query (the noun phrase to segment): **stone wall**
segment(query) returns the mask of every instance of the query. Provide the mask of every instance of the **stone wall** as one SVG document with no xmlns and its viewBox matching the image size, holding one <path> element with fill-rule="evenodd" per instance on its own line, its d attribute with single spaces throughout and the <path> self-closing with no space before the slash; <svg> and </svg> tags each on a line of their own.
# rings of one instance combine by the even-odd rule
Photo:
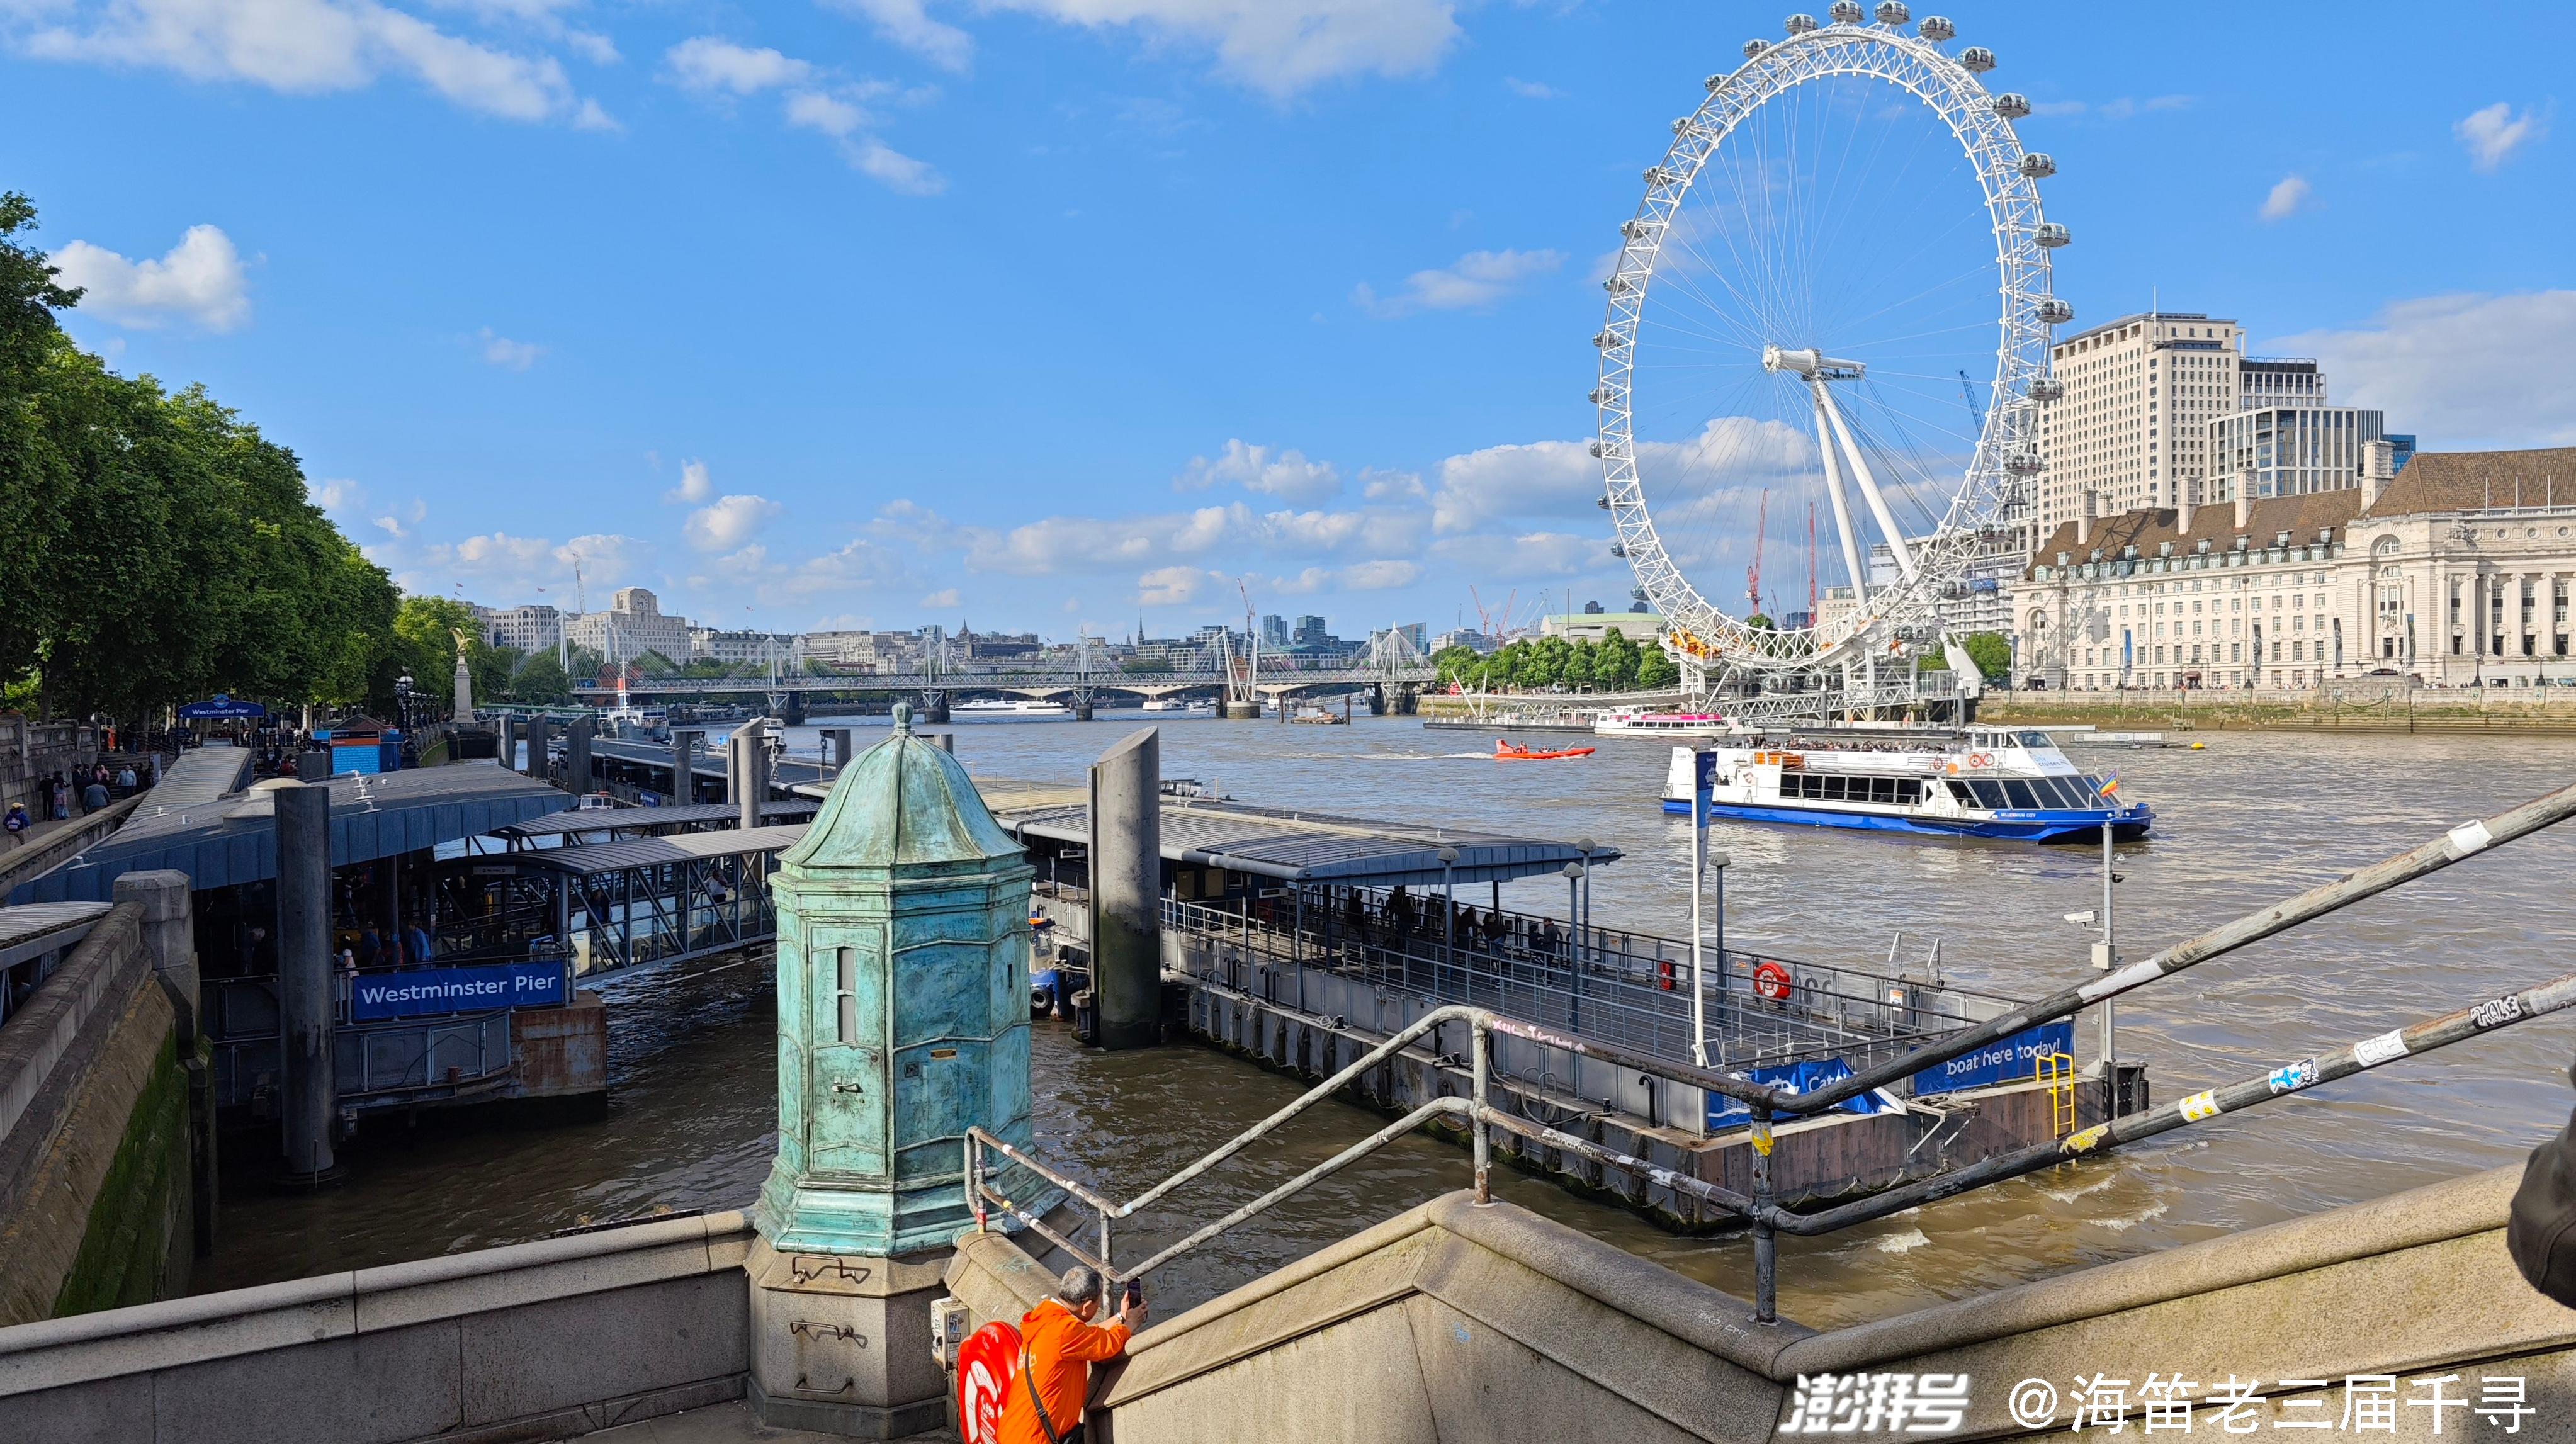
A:
<svg viewBox="0 0 2576 1444">
<path fill-rule="evenodd" d="M 37 793 L 38 780 L 58 770 L 89 766 L 96 761 L 98 740 L 94 729 L 74 722 L 33 722 L 17 712 L 0 712 L 0 813 L 12 802 L 25 804 L 33 818 L 46 816 Z"/>
<path fill-rule="evenodd" d="M 742 1397 L 746 1378 L 747 1289 L 742 1268 L 753 1234 L 740 1213 L 646 1223 L 539 1242 L 0 1329 L 0 1442 L 110 1440 L 123 1444 L 474 1444 L 561 1438 Z"/>
<path fill-rule="evenodd" d="M 156 985 L 155 928 L 148 902 L 130 898 L 112 907 L 0 1031 L 0 1097 L 8 1104 L 0 1124 L 0 1322 L 12 1323 L 154 1299 L 184 1289 L 194 1248 L 194 1192 L 199 1171 L 188 1065 L 198 1063 L 192 1025 L 173 990 Z"/>
</svg>

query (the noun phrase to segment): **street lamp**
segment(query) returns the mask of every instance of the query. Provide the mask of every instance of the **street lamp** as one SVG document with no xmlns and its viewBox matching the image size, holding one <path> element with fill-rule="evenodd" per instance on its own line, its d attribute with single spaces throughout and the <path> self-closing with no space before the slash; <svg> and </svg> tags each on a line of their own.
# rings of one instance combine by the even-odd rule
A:
<svg viewBox="0 0 2576 1444">
<path fill-rule="evenodd" d="M 1566 937 L 1566 956 L 1569 998 L 1568 1029 L 1580 1029 L 1580 972 L 1576 962 L 1576 942 L 1580 927 L 1579 894 L 1588 876 L 1588 867 L 1582 862 L 1567 862 L 1563 869 L 1569 891 L 1569 927 Z"/>
<path fill-rule="evenodd" d="M 415 680 L 406 669 L 398 678 L 395 684 L 399 712 L 403 728 L 407 733 L 412 727 L 412 716 L 414 701 Z"/>
<path fill-rule="evenodd" d="M 1455 917 L 1454 894 L 1454 866 L 1461 856 L 1455 847 L 1443 846 L 1435 855 L 1444 869 L 1444 966 L 1454 967 L 1454 937 Z"/>
</svg>

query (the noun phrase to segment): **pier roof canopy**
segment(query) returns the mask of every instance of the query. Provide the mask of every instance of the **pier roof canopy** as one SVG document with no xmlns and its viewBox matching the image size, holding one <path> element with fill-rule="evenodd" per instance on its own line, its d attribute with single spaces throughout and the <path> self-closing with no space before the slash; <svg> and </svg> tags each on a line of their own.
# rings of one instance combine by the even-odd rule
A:
<svg viewBox="0 0 2576 1444">
<path fill-rule="evenodd" d="M 797 842 L 807 834 L 809 823 L 797 822 L 748 830 L 728 829 L 664 836 L 638 837 L 595 845 L 532 850 L 475 859 L 480 866 L 494 866 L 507 863 L 524 870 L 566 873 L 585 877 L 662 864 L 779 851 Z"/>
<path fill-rule="evenodd" d="M 1587 857 L 1574 843 L 1461 829 L 1382 822 L 1320 812 L 1256 806 L 1239 802 L 1166 796 L 1162 801 L 1161 836 L 1163 859 L 1174 864 L 1223 868 L 1296 884 L 1377 887 L 1501 882 L 1555 873 Z M 988 781 L 980 784 L 999 801 L 1000 822 L 1016 835 L 1085 844 L 1089 835 L 1088 806 L 1078 804 L 1009 809 L 1009 793 L 1029 785 Z M 1614 847 L 1595 846 L 1587 856 L 1592 865 L 1619 859 Z M 1457 851 L 1456 863 L 1445 869 L 1437 854 L 1445 847 Z"/>
<path fill-rule="evenodd" d="M 14 902 L 109 901 L 115 878 L 134 870 L 175 869 L 189 874 L 192 888 L 200 891 L 267 881 L 277 876 L 273 790 L 210 793 L 218 773 L 228 766 L 236 779 L 247 755 L 206 763 L 206 776 L 181 775 L 202 748 L 185 756 L 122 828 L 63 867 L 19 887 Z M 505 825 L 571 808 L 574 798 L 559 789 L 488 764 L 468 763 L 330 780 L 331 862 L 337 868 L 494 833 Z"/>
<path fill-rule="evenodd" d="M 496 830 L 495 835 L 516 843 L 543 838 L 619 832 L 644 832 L 665 828 L 735 826 L 740 810 L 732 803 L 677 806 L 571 810 L 512 824 Z M 766 803 L 762 810 L 763 821 L 781 824 L 811 820 L 820 805 L 807 799 Z"/>
</svg>

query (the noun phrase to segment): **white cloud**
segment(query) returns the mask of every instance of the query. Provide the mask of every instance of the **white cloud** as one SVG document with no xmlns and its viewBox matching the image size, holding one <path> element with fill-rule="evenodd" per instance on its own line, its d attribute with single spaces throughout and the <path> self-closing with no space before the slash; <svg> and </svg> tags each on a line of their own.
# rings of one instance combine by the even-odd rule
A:
<svg viewBox="0 0 2576 1444">
<path fill-rule="evenodd" d="M 1363 468 L 1359 475 L 1363 497 L 1369 501 L 1384 502 L 1425 501 L 1429 495 L 1419 475 L 1409 472 Z"/>
<path fill-rule="evenodd" d="M 806 82 L 814 74 L 812 65 L 789 57 L 774 48 L 747 48 L 710 35 L 690 38 L 670 48 L 665 58 L 679 84 L 688 89 L 703 91 L 725 90 L 739 96 Z"/>
<path fill-rule="evenodd" d="M 2481 173 L 2493 173 L 2521 147 L 2543 138 L 2547 132 L 2546 117 L 2536 116 L 2528 107 L 2517 117 L 2508 103 L 2500 102 L 2476 111 L 2455 124 L 2453 133 L 2469 151 L 2473 169 Z"/>
<path fill-rule="evenodd" d="M 702 460 L 691 459 L 683 462 L 679 487 L 664 493 L 664 501 L 694 504 L 704 503 L 714 494 L 708 469 Z"/>
<path fill-rule="evenodd" d="M 1213 576 L 1200 568 L 1189 566 L 1167 566 L 1146 572 L 1139 576 L 1138 603 L 1150 606 L 1177 605 L 1192 602 L 1199 596 L 1201 586 Z"/>
<path fill-rule="evenodd" d="M 1342 481 L 1337 468 L 1327 462 L 1311 462 L 1297 449 L 1278 450 L 1229 438 L 1221 455 L 1214 459 L 1195 456 L 1175 484 L 1179 489 L 1203 489 L 1221 483 L 1231 483 L 1249 491 L 1276 496 L 1291 502 L 1318 502 L 1339 493 Z"/>
<path fill-rule="evenodd" d="M 1607 536 L 1587 536 L 1545 531 L 1510 535 L 1482 535 L 1446 538 L 1435 546 L 1434 554 L 1479 578 L 1510 582 L 1584 575 L 1617 565 L 1607 557 Z"/>
<path fill-rule="evenodd" d="M 1509 296 L 1527 281 L 1560 268 L 1567 256 L 1556 250 L 1517 251 L 1471 251 L 1447 268 L 1417 271 L 1407 278 L 1401 294 L 1382 298 L 1365 282 L 1354 289 L 1354 301 L 1364 312 L 1381 317 L 1401 316 L 1424 310 L 1487 309 Z"/>
<path fill-rule="evenodd" d="M 749 96 L 782 90 L 782 117 L 789 127 L 810 130 L 830 138 L 849 166 L 902 194 L 927 195 L 943 192 L 946 182 L 930 164 L 897 151 L 870 132 L 875 120 L 863 102 L 889 88 L 879 84 L 855 85 L 836 80 L 814 65 L 770 48 L 749 48 L 712 36 L 697 36 L 672 46 L 665 56 L 673 80 L 683 88 L 702 94 Z"/>
<path fill-rule="evenodd" d="M 828 0 L 836 8 L 852 11 L 870 21 L 883 38 L 948 70 L 964 71 L 972 55 L 972 39 L 963 31 L 928 16 L 924 0 Z"/>
<path fill-rule="evenodd" d="M 2285 177 L 2272 187 L 2260 209 L 2260 218 L 2266 222 L 2277 222 L 2297 213 L 2308 205 L 2312 195 L 2312 186 L 2304 177 L 2294 174 Z"/>
<path fill-rule="evenodd" d="M 683 525 L 683 535 L 691 546 L 701 551 L 716 552 L 730 551 L 748 542 L 764 524 L 783 510 L 778 503 L 756 495 L 726 495 L 709 505 L 691 513 Z"/>
<path fill-rule="evenodd" d="M 2390 430 L 2424 434 L 2428 445 L 2498 447 L 2576 444 L 2576 289 L 2505 295 L 2457 295 L 2417 299 L 2390 305 L 2367 327 L 2290 336 L 2263 349 L 2319 357 L 2342 404 L 2383 409 Z"/>
<path fill-rule="evenodd" d="M 1445 536 L 1477 531 L 1499 519 L 1592 516 L 1602 489 L 1602 464 L 1590 454 L 1588 442 L 1545 441 L 1492 447 L 1444 459 L 1433 499 L 1435 532 Z M 1778 483 L 1813 466 L 1813 440 L 1784 422 L 1737 416 L 1710 419 L 1698 435 L 1685 442 L 1640 442 L 1637 447 L 1639 472 L 1650 494 L 1672 520 L 1685 520 L 1692 508 L 1746 488 Z"/>
<path fill-rule="evenodd" d="M 1221 72 L 1273 98 L 1284 98 L 1324 81 L 1365 74 L 1404 76 L 1433 70 L 1459 33 L 1451 0 L 985 0 L 990 7 L 1016 10 L 1090 28 L 1134 27 L 1150 41 L 1212 47 Z"/>
<path fill-rule="evenodd" d="M 951 609 L 962 605 L 962 596 L 957 588 L 946 588 L 927 594 L 921 598 L 918 605 L 932 609 Z"/>
<path fill-rule="evenodd" d="M 1444 535 L 1469 531 L 1491 520 L 1504 517 L 1563 513 L 1588 503 L 1601 487 L 1600 462 L 1589 455 L 1585 444 L 1567 441 L 1543 441 L 1534 443 L 1501 445 L 1447 458 L 1440 464 L 1438 485 L 1433 497 L 1435 531 Z"/>
<path fill-rule="evenodd" d="M 499 335 L 487 326 L 478 331 L 482 358 L 488 364 L 504 369 L 525 372 L 547 349 L 540 344 L 513 340 Z"/>
<path fill-rule="evenodd" d="M 354 480 L 345 478 L 330 479 L 316 482 L 308 478 L 307 483 L 308 500 L 325 512 L 336 512 L 364 504 L 364 488 Z"/>
<path fill-rule="evenodd" d="M 1547 100 L 1561 98 L 1565 93 L 1543 83 L 1507 76 L 1503 78 L 1503 86 L 1515 95 L 1530 99 Z"/>
<path fill-rule="evenodd" d="M 229 331 L 247 322 L 250 312 L 245 268 L 231 239 L 216 226 L 203 224 L 189 227 L 177 245 L 160 258 L 137 261 L 79 239 L 55 252 L 51 261 L 61 269 L 61 283 L 86 291 L 79 310 L 133 327 L 148 328 L 177 316 L 214 331 Z"/>
<path fill-rule="evenodd" d="M 257 3 L 224 3 L 220 0 L 111 0 L 88 28 L 54 24 L 26 34 L 21 48 L 42 58 L 162 68 L 194 79 L 242 81 L 293 95 L 360 89 L 386 74 L 406 75 L 463 109 L 507 119 L 534 122 L 570 113 L 576 100 L 559 62 L 549 55 L 521 55 L 453 35 L 412 15 L 369 0 L 261 0 Z"/>
</svg>

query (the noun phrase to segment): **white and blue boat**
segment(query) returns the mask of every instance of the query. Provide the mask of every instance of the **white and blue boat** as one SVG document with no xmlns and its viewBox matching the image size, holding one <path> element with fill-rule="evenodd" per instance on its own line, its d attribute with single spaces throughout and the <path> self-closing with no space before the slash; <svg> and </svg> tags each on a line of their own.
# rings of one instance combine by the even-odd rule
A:
<svg viewBox="0 0 2576 1444">
<path fill-rule="evenodd" d="M 2116 778 L 2081 773 L 2042 730 L 1974 727 L 1955 732 L 1855 728 L 1746 738 L 1742 743 L 1707 749 L 1675 747 L 1662 801 L 1666 812 L 1688 814 L 1695 780 L 1705 776 L 1708 814 L 1737 820 L 2046 842 L 2098 840 L 2107 822 L 2118 841 L 2146 836 L 2154 815 L 2146 803 L 2121 801 Z"/>
</svg>

